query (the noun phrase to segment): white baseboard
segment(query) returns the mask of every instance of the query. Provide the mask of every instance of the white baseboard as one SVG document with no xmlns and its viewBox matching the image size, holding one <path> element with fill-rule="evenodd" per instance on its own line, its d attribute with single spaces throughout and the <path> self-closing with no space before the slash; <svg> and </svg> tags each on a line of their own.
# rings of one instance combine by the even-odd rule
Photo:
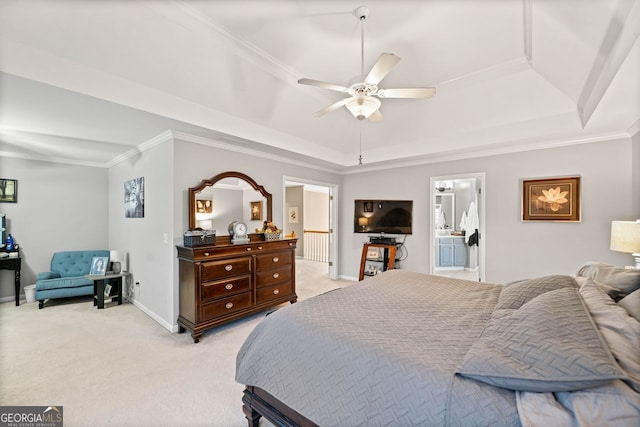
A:
<svg viewBox="0 0 640 427">
<path fill-rule="evenodd" d="M 163 327 L 169 331 L 173 333 L 178 331 L 178 325 L 172 325 L 168 323 L 163 319 L 158 316 L 152 311 L 142 304 L 135 299 L 132 299 L 131 302 L 138 308 L 150 317 L 157 322 Z"/>
<path fill-rule="evenodd" d="M 342 275 L 341 276 L 340 274 L 339 279 L 343 280 L 354 281 L 358 281 L 358 277 Z"/>
</svg>

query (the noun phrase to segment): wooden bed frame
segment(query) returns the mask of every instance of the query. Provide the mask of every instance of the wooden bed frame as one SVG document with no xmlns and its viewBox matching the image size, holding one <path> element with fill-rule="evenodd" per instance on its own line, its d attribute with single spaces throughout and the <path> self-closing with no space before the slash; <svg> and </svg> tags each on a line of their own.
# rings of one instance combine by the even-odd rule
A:
<svg viewBox="0 0 640 427">
<path fill-rule="evenodd" d="M 246 386 L 243 395 L 243 411 L 248 421 L 248 427 L 258 427 L 260 418 L 263 417 L 278 426 L 289 427 L 319 427 L 318 425 L 298 413 L 262 389 L 252 386 Z"/>
</svg>

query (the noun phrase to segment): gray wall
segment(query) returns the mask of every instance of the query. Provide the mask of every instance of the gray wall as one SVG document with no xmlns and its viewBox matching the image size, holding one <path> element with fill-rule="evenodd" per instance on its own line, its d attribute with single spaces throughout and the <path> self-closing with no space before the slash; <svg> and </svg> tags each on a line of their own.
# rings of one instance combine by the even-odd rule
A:
<svg viewBox="0 0 640 427">
<path fill-rule="evenodd" d="M 285 224 L 284 177 L 291 176 L 340 185 L 338 208 L 339 275 L 357 278 L 362 245 L 368 235 L 353 234 L 353 200 L 371 198 L 414 199 L 414 216 L 424 220 L 414 222 L 414 234 L 407 238 L 408 259 L 401 266 L 408 270 L 428 272 L 429 249 L 429 177 L 480 172 L 486 172 L 487 231 L 487 281 L 502 283 L 520 278 L 557 273 L 572 273 L 585 261 L 597 260 L 618 265 L 631 264 L 630 255 L 609 251 L 610 221 L 616 219 L 632 219 L 640 217 L 638 164 L 640 137 L 626 139 L 552 149 L 340 176 L 276 160 L 228 151 L 201 144 L 177 140 L 165 142 L 109 169 L 85 167 L 0 157 L 1 177 L 18 179 L 18 204 L 0 204 L 0 210 L 7 213 L 10 230 L 22 247 L 24 258 L 23 283 L 33 283 L 36 272 L 47 270 L 52 253 L 58 250 L 104 248 L 128 251 L 134 280 L 140 283 L 135 295 L 137 305 L 168 329 L 174 329 L 178 310 L 178 277 L 175 244 L 182 244 L 182 234 L 188 227 L 187 189 L 221 172 L 233 170 L 248 174 L 273 194 L 274 222 Z M 582 223 L 521 223 L 520 218 L 520 179 L 538 177 L 582 175 Z M 145 180 L 145 217 L 140 219 L 124 218 L 123 205 L 124 181 L 143 176 Z M 10 300 L 13 292 L 11 272 L 0 271 L 2 296 Z"/>
<path fill-rule="evenodd" d="M 174 212 L 171 208 L 175 203 L 173 188 L 174 173 L 173 156 L 173 141 L 168 141 L 143 152 L 137 156 L 109 168 L 109 214 L 108 231 L 110 248 L 129 252 L 129 270 L 132 274 L 134 282 L 138 282 L 140 286 L 134 286 L 134 296 L 136 305 L 168 329 L 172 328 L 176 320 L 174 316 L 173 299 L 178 297 L 171 283 L 175 253 L 173 242 Z M 123 210 L 123 196 L 124 182 L 138 177 L 145 177 L 145 207 L 144 218 L 125 218 Z"/>
<path fill-rule="evenodd" d="M 107 234 L 108 199 L 107 195 L 108 183 L 108 173 L 107 169 L 11 158 L 0 156 L 0 177 L 7 179 L 18 179 L 17 203 L 0 203 L 0 212 L 7 214 L 8 232 L 12 234 L 19 245 L 22 258 L 21 277 L 21 286 L 34 284 L 37 273 L 49 270 L 52 254 L 57 251 L 71 250 L 109 249 Z M 0 270 L 0 301 L 14 300 L 14 271 Z"/>
<path fill-rule="evenodd" d="M 381 198 L 414 200 L 414 233 L 406 239 L 408 257 L 401 268 L 427 273 L 429 256 L 428 212 L 432 207 L 429 200 L 429 177 L 482 172 L 486 172 L 486 278 L 488 282 L 503 283 L 521 278 L 550 274 L 571 274 L 585 261 L 600 261 L 620 265 L 630 265 L 630 256 L 609 250 L 610 224 L 612 220 L 640 217 L 640 210 L 632 202 L 639 189 L 632 187 L 634 168 L 632 164 L 632 149 L 637 150 L 637 141 L 632 145 L 631 138 L 618 140 L 450 162 L 409 167 L 346 176 L 343 183 L 340 213 L 343 232 L 339 239 L 342 276 L 357 277 L 362 244 L 368 236 L 349 232 L 354 199 Z M 521 178 L 527 178 L 576 175 L 582 175 L 582 223 L 528 222 L 520 222 Z"/>
</svg>

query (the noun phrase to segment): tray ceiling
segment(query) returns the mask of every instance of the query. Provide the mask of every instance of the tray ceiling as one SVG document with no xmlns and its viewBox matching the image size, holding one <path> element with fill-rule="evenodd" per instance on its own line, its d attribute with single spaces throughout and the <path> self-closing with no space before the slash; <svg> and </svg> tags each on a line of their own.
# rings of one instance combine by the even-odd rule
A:
<svg viewBox="0 0 640 427">
<path fill-rule="evenodd" d="M 361 128 L 364 168 L 443 160 L 626 137 L 640 131 L 640 0 L 472 1 L 425 0 L 352 2 L 275 0 L 259 1 L 123 1 L 5 0 L 0 3 L 0 155 L 108 166 L 170 135 L 280 158 L 284 156 L 337 172 L 357 171 Z M 302 76 L 346 86 L 360 71 L 360 24 L 351 12 L 364 3 L 371 9 L 365 24 L 364 68 L 368 70 L 381 52 L 395 53 L 402 60 L 379 85 L 383 87 L 435 86 L 438 93 L 430 100 L 382 99 L 383 122 L 359 122 L 344 108 L 318 118 L 311 114 L 344 97 L 338 93 L 296 84 Z"/>
</svg>

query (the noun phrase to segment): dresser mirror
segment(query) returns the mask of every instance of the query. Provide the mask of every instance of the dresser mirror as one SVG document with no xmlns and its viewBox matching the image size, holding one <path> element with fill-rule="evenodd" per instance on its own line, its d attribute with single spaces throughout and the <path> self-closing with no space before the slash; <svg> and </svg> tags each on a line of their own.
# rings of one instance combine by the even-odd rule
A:
<svg viewBox="0 0 640 427">
<path fill-rule="evenodd" d="M 199 228 L 216 230 L 216 236 L 229 236 L 228 227 L 232 221 L 241 221 L 245 223 L 249 232 L 262 228 L 263 222 L 272 218 L 272 195 L 250 177 L 240 172 L 229 171 L 221 173 L 209 179 L 203 180 L 198 186 L 189 188 L 189 229 Z"/>
</svg>

